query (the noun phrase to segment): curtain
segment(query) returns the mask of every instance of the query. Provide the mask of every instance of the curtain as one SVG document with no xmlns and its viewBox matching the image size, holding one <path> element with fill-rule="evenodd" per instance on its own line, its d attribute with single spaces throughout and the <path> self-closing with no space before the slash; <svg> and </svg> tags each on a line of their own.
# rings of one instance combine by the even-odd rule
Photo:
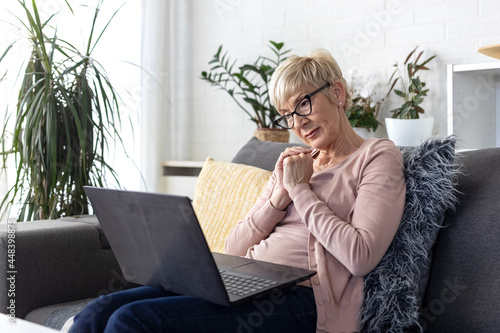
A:
<svg viewBox="0 0 500 333">
<path fill-rule="evenodd" d="M 189 61 L 192 52 L 191 41 L 191 11 L 192 1 L 178 0 L 171 0 L 171 7 L 171 74 L 170 78 L 171 88 L 171 101 L 172 105 L 170 139 L 170 158 L 173 160 L 189 160 L 191 156 L 191 151 L 189 145 L 190 139 L 194 134 L 191 129 L 192 106 L 191 104 L 192 98 L 193 76 L 186 73 L 191 73 L 191 64 Z"/>
<path fill-rule="evenodd" d="M 170 92 L 170 20 L 171 5 L 169 0 L 142 0 L 141 63 L 142 70 L 141 79 L 141 113 L 140 144 L 141 156 L 140 167 L 144 180 L 144 190 L 155 192 L 160 192 L 161 162 L 170 158 L 169 152 L 170 142 L 170 127 L 171 104 L 169 100 Z"/>
<path fill-rule="evenodd" d="M 190 2 L 181 0 L 142 0 L 142 28 L 141 65 L 143 69 L 142 73 L 141 134 L 141 167 L 145 184 L 145 190 L 158 193 L 161 189 L 162 162 L 166 160 L 188 160 L 190 156 L 189 139 L 192 134 L 190 128 L 191 106 L 189 97 L 190 93 L 191 79 L 185 74 L 190 65 L 186 56 L 190 51 L 189 41 L 190 31 Z"/>
</svg>

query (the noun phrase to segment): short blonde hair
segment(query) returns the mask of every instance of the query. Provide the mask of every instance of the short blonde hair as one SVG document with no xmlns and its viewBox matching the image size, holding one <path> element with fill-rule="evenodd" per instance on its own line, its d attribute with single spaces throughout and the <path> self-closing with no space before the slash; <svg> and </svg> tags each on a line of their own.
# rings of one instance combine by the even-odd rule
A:
<svg viewBox="0 0 500 333">
<path fill-rule="evenodd" d="M 301 57 L 294 55 L 289 58 L 277 68 L 272 77 L 269 86 L 269 96 L 271 102 L 277 110 L 283 109 L 287 100 L 299 90 L 305 87 L 310 86 L 318 88 L 328 83 L 332 84 L 337 81 L 341 82 L 345 90 L 346 98 L 344 110 L 348 110 L 351 107 L 352 103 L 347 83 L 338 64 L 329 51 L 322 49 L 317 49 L 308 56 Z M 334 100 L 327 89 L 322 91 L 330 101 Z"/>
</svg>

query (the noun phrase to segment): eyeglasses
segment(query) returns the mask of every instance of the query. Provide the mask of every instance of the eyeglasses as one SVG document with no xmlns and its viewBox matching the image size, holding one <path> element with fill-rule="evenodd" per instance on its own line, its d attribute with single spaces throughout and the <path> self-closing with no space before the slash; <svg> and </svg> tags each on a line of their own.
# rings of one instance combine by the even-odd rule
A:
<svg viewBox="0 0 500 333">
<path fill-rule="evenodd" d="M 294 125 L 294 115 L 301 116 L 307 116 L 311 114 L 312 110 L 311 97 L 326 88 L 330 86 L 330 83 L 328 83 L 323 86 L 309 94 L 306 95 L 296 106 L 294 111 L 281 117 L 277 118 L 274 122 L 277 126 L 287 129 L 292 129 Z"/>
</svg>

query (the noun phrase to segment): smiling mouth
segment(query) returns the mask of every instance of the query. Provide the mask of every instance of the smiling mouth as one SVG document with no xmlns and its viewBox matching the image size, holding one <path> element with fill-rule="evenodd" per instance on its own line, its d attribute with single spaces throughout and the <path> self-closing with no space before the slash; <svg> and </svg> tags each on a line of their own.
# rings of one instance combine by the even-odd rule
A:
<svg viewBox="0 0 500 333">
<path fill-rule="evenodd" d="M 309 139 L 315 135 L 319 129 L 320 128 L 317 128 L 313 130 L 306 134 L 305 137 Z"/>
</svg>

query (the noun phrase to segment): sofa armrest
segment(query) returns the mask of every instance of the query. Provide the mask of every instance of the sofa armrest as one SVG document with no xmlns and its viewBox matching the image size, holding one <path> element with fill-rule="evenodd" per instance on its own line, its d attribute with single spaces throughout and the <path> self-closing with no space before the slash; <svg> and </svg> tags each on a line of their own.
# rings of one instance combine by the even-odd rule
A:
<svg viewBox="0 0 500 333">
<path fill-rule="evenodd" d="M 80 222 L 76 220 L 53 220 L 26 222 L 11 224 L 15 226 L 15 281 L 6 279 L 13 275 L 8 273 L 7 250 L 8 234 L 6 224 L 0 224 L 0 282 L 0 312 L 6 313 L 11 311 L 7 309 L 10 299 L 15 299 L 15 317 L 23 318 L 30 311 L 44 306 L 98 296 L 102 294 L 123 289 L 131 285 L 124 279 L 111 249 L 103 248 L 101 238 L 97 226 L 87 222 Z M 8 297 L 7 293 L 12 290 L 13 286 L 15 295 Z"/>
</svg>

